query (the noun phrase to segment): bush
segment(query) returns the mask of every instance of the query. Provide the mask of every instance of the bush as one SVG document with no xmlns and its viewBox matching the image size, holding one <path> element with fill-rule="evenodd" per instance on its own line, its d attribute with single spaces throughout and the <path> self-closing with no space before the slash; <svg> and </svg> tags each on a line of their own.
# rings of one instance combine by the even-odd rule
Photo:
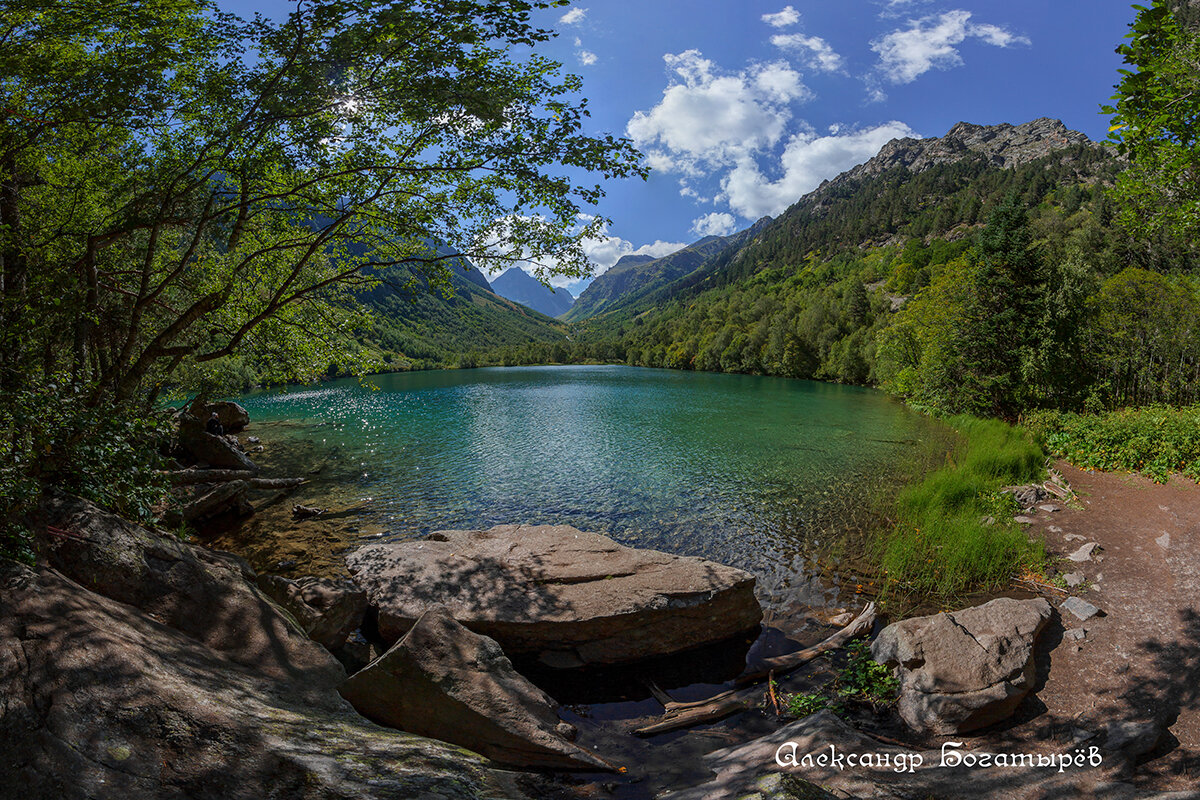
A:
<svg viewBox="0 0 1200 800">
<path fill-rule="evenodd" d="M 948 596 L 1003 585 L 1024 566 L 1039 566 L 1045 557 L 1041 544 L 1032 541 L 1011 518 L 1016 509 L 1011 496 L 998 492 L 1003 486 L 1041 479 L 1045 460 L 1042 449 L 1023 431 L 998 420 L 955 417 L 947 420 L 960 436 L 960 443 L 948 458 L 949 464 L 899 493 L 896 510 L 897 524 L 879 540 L 878 553 L 885 580 L 884 597 L 897 591 L 936 596 Z"/>
<path fill-rule="evenodd" d="M 0 430 L 10 431 L 0 442 L 0 556 L 29 562 L 33 558 L 28 524 L 47 486 L 78 495 L 134 519 L 149 519 L 157 502 L 164 496 L 167 487 L 159 471 L 158 445 L 171 429 L 170 418 L 161 413 L 136 414 L 89 406 L 79 388 L 51 383 L 28 390 L 10 393 L 0 411 Z"/>
<path fill-rule="evenodd" d="M 1106 413 L 1080 414 L 1052 411 L 1038 412 L 1026 418 L 1024 423 L 1051 455 L 1065 459 L 1082 468 L 1112 471 L 1139 472 L 1162 484 L 1175 472 L 1200 482 L 1200 405 L 1178 408 L 1157 405 L 1136 409 L 1124 409 Z"/>
</svg>

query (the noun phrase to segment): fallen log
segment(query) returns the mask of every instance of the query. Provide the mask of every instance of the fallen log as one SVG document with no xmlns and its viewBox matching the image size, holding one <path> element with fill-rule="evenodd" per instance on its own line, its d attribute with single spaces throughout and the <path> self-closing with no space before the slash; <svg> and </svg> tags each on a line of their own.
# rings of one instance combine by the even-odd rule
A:
<svg viewBox="0 0 1200 800">
<path fill-rule="evenodd" d="M 876 613 L 875 602 L 869 602 L 864 608 L 862 612 L 841 630 L 814 646 L 789 654 L 761 659 L 753 665 L 748 665 L 745 671 L 734 680 L 737 685 L 744 685 L 760 682 L 765 679 L 773 672 L 781 675 L 790 672 L 824 653 L 841 647 L 851 639 L 870 631 L 874 624 Z"/>
<path fill-rule="evenodd" d="M 775 673 L 782 675 L 793 670 L 824 653 L 842 646 L 854 637 L 870 631 L 875 621 L 876 607 L 871 601 L 856 618 L 839 631 L 818 644 L 795 653 L 763 659 L 749 667 L 735 680 L 736 684 L 747 688 L 729 690 L 700 701 L 676 702 L 665 692 L 653 684 L 649 685 L 651 693 L 664 707 L 664 715 L 657 721 L 632 732 L 639 736 L 650 736 L 717 721 L 737 713 L 757 707 L 762 701 L 764 690 L 761 686 L 752 685 L 774 677 Z"/>
<path fill-rule="evenodd" d="M 219 483 L 253 478 L 256 473 L 249 470 L 227 469 L 185 469 L 165 472 L 173 485 L 190 485 L 206 483 Z"/>
<path fill-rule="evenodd" d="M 284 489 L 297 487 L 307 483 L 307 480 L 302 478 L 250 478 L 248 481 L 250 488 L 259 489 Z"/>
<path fill-rule="evenodd" d="M 241 517 L 253 513 L 253 507 L 244 496 L 250 485 L 244 480 L 235 480 L 220 485 L 178 509 L 168 511 L 167 520 L 173 524 L 198 521 L 228 511 L 233 511 Z"/>
</svg>

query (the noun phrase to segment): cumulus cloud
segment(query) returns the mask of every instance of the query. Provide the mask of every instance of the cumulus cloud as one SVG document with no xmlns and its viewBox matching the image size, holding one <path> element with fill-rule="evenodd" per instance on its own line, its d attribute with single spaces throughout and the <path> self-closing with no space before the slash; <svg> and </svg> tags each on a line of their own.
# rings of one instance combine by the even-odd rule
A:
<svg viewBox="0 0 1200 800">
<path fill-rule="evenodd" d="M 931 2 L 931 0 L 883 0 L 880 16 L 886 18 L 891 17 L 895 17 L 907 12 L 915 6 Z"/>
<path fill-rule="evenodd" d="M 684 248 L 687 243 L 658 241 L 636 247 L 627 240 L 616 236 L 606 235 L 601 238 L 584 240 L 583 247 L 585 253 L 594 266 L 596 275 L 604 273 L 626 255 L 648 255 L 654 258 L 659 258 Z M 567 285 L 569 279 L 563 279 L 563 283 L 554 285 Z"/>
<path fill-rule="evenodd" d="M 589 66 L 595 64 L 598 59 L 596 54 L 587 50 L 581 50 L 578 54 L 578 58 L 580 63 L 585 66 Z"/>
<path fill-rule="evenodd" d="M 734 231 L 736 227 L 736 220 L 731 214 L 723 212 L 713 212 L 700 217 L 694 220 L 691 229 L 693 233 L 699 236 L 724 236 Z"/>
<path fill-rule="evenodd" d="M 577 25 L 581 23 L 585 17 L 587 12 L 587 8 L 575 7 L 566 12 L 559 18 L 559 22 L 566 25 Z"/>
<path fill-rule="evenodd" d="M 993 46 L 1006 47 L 1016 44 L 1030 45 L 1030 40 L 995 25 L 970 23 L 972 13 L 964 10 L 954 10 L 910 21 L 908 28 L 895 30 L 873 41 L 870 48 L 880 55 L 879 72 L 892 83 L 906 84 L 933 68 L 946 69 L 962 64 L 962 59 L 956 47 L 969 38 L 977 38 Z"/>
<path fill-rule="evenodd" d="M 768 13 L 761 16 L 762 21 L 773 27 L 781 28 L 796 24 L 800 18 L 799 13 L 790 4 L 778 13 Z"/>
<path fill-rule="evenodd" d="M 812 93 L 802 83 L 800 74 L 783 61 L 753 65 L 736 73 L 723 73 L 696 49 L 663 56 L 673 76 L 659 103 L 649 110 L 636 112 L 627 125 L 627 133 L 647 155 L 647 163 L 653 169 L 699 174 L 702 168 L 731 164 L 780 141 L 791 115 L 787 104 L 810 98 Z"/>
<path fill-rule="evenodd" d="M 790 137 L 781 157 L 779 168 L 781 175 L 778 180 L 772 180 L 763 174 L 753 159 L 743 159 L 722 181 L 722 189 L 730 207 L 744 218 L 756 219 L 766 215 L 776 216 L 825 180 L 875 155 L 884 144 L 895 138 L 920 137 L 903 122 L 892 121 L 869 129 L 847 132 L 837 131 L 823 137 L 811 132 L 803 132 Z"/>
<path fill-rule="evenodd" d="M 828 42 L 820 37 L 800 34 L 777 34 L 771 38 L 771 43 L 780 49 L 793 51 L 802 55 L 805 59 L 807 65 L 811 68 L 826 72 L 840 72 L 844 66 L 843 58 L 836 52 Z"/>
</svg>

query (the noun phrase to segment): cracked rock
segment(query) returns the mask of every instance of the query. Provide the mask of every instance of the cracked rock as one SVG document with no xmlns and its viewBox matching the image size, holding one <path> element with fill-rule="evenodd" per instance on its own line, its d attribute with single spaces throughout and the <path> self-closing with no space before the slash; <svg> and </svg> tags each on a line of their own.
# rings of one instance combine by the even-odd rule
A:
<svg viewBox="0 0 1200 800">
<path fill-rule="evenodd" d="M 872 654 L 877 662 L 896 668 L 900 682 L 899 714 L 912 729 L 940 734 L 957 734 L 981 728 L 1007 718 L 1033 686 L 1035 667 L 1033 657 L 1035 644 L 1052 613 L 1049 604 L 1042 598 L 1023 600 L 1000 598 L 983 605 L 955 612 L 910 619 L 887 626 L 872 645 Z"/>
</svg>

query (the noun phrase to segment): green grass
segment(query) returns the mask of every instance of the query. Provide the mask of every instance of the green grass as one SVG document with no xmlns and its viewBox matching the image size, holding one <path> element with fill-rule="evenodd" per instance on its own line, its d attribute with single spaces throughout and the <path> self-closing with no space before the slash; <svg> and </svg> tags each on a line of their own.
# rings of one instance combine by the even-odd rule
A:
<svg viewBox="0 0 1200 800">
<path fill-rule="evenodd" d="M 1166 482 L 1172 473 L 1180 473 L 1200 482 L 1200 406 L 1183 407 L 1150 406 L 1138 409 L 1126 409 L 1098 414 L 1080 414 L 1061 412 L 1039 412 L 1029 416 L 1024 423 L 1052 455 L 1063 458 L 1082 468 L 1110 471 L 1141 472 L 1158 483 Z"/>
<path fill-rule="evenodd" d="M 1032 541 L 1012 517 L 1018 511 L 1010 495 L 998 492 L 1003 487 L 1042 479 L 1045 457 L 1041 447 L 1024 431 L 1000 421 L 959 416 L 946 421 L 959 434 L 960 442 L 948 458 L 948 464 L 898 494 L 896 512 L 897 524 L 878 541 L 878 555 L 884 578 L 883 600 L 896 593 L 946 597 L 1001 586 L 1025 568 L 1039 569 L 1045 558 L 1042 544 Z"/>
</svg>

